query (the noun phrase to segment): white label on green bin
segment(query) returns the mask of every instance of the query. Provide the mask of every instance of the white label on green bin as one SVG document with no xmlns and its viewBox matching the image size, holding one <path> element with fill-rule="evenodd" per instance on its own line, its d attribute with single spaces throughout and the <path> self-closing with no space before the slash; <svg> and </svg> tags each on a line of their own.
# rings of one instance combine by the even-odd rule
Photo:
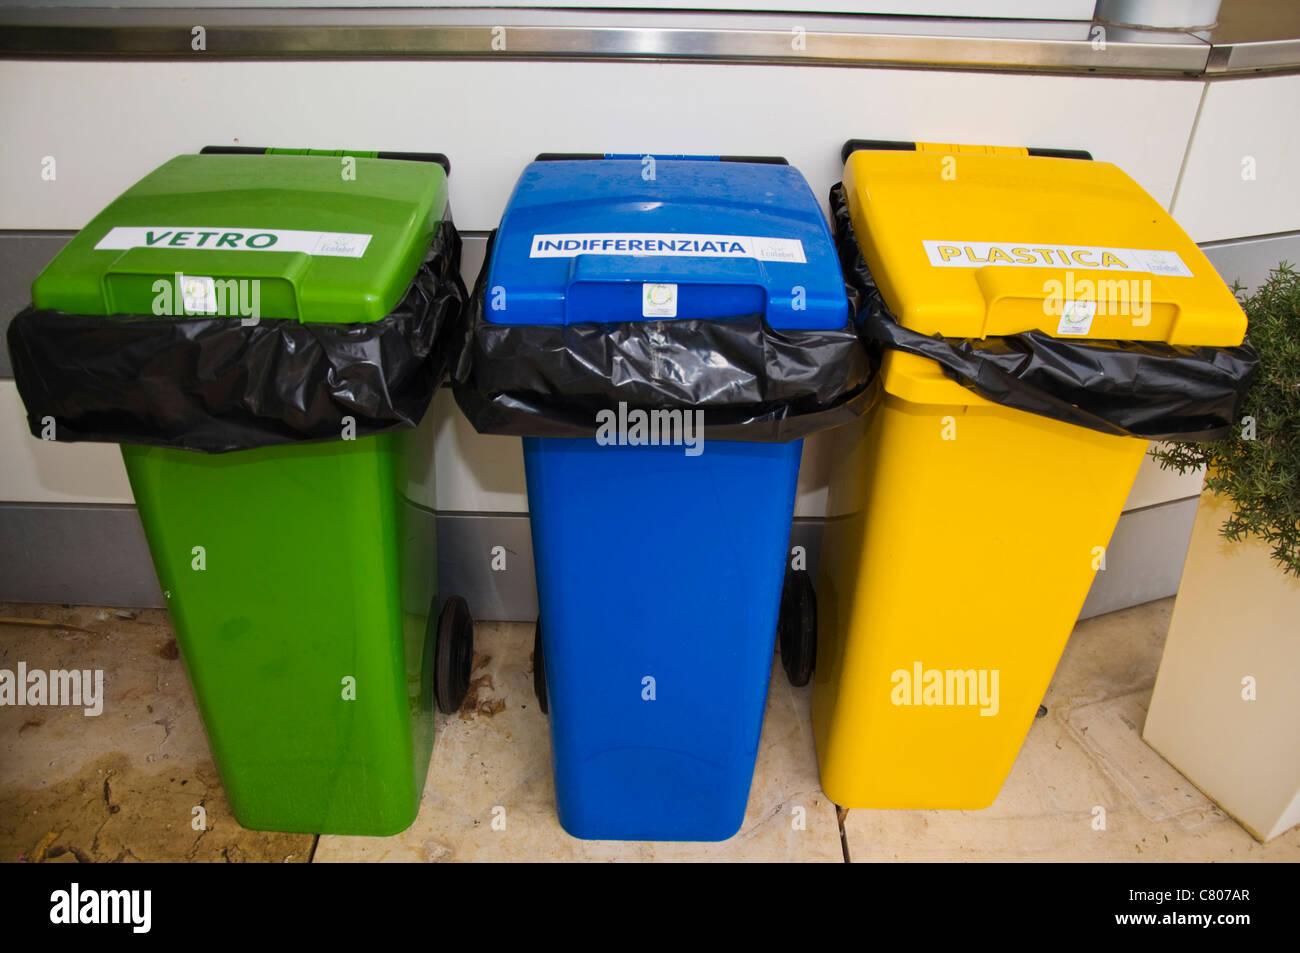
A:
<svg viewBox="0 0 1300 953">
<path fill-rule="evenodd" d="M 191 249 L 301 252 L 316 256 L 361 258 L 373 236 L 369 234 L 237 227 L 154 226 L 150 227 L 114 227 L 94 246 L 98 250 L 122 250 L 140 247 L 153 248 L 186 248 Z"/>
<path fill-rule="evenodd" d="M 219 311 L 215 277 L 201 276 L 179 275 L 179 282 L 182 292 L 183 307 L 186 313 L 204 313 L 215 314 Z"/>
<path fill-rule="evenodd" d="M 1038 242 L 994 242 L 923 240 L 923 245 L 931 265 L 935 267 L 979 267 L 989 265 L 1034 268 L 1068 268 L 1090 270 L 1149 273 L 1163 276 L 1194 277 L 1192 273 L 1175 251 L 1098 246 L 1061 245 Z"/>
<path fill-rule="evenodd" d="M 534 234 L 529 258 L 570 258 L 585 254 L 635 256 L 749 258 L 758 260 L 805 264 L 806 260 L 801 241 L 797 239 L 749 236 L 667 233 L 568 233 L 564 234 Z"/>
</svg>

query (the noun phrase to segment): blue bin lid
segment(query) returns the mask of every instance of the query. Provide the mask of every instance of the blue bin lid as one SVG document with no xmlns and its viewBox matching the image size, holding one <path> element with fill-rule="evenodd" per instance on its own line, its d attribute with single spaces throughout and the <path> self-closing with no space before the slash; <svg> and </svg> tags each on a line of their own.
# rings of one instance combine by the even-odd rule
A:
<svg viewBox="0 0 1300 953">
<path fill-rule="evenodd" d="M 701 158 L 656 158 L 653 168 L 640 157 L 536 161 L 527 166 L 517 183 L 497 233 L 489 265 L 485 318 L 492 323 L 549 325 L 665 319 L 709 318 L 723 320 L 763 314 L 773 329 L 832 329 L 844 327 L 849 308 L 835 248 L 820 206 L 801 173 L 786 165 Z"/>
</svg>

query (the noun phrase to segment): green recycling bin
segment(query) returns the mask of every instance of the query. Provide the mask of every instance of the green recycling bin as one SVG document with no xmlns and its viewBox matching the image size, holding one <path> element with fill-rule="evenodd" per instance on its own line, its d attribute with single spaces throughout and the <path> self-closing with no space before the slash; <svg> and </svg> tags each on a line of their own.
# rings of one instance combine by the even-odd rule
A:
<svg viewBox="0 0 1300 953">
<path fill-rule="evenodd" d="M 465 600 L 438 593 L 432 513 L 406 497 L 405 486 L 431 486 L 432 442 L 426 408 L 447 367 L 450 331 L 466 293 L 458 274 L 460 244 L 448 213 L 446 160 L 440 156 L 213 148 L 172 159 L 131 187 L 80 232 L 32 284 L 32 306 L 14 319 L 8 338 L 32 433 L 45 439 L 119 442 L 154 563 L 220 774 L 236 817 L 246 828 L 387 836 L 408 827 L 417 812 L 432 749 L 434 706 L 454 712 L 466 692 L 472 655 L 472 622 Z"/>
</svg>

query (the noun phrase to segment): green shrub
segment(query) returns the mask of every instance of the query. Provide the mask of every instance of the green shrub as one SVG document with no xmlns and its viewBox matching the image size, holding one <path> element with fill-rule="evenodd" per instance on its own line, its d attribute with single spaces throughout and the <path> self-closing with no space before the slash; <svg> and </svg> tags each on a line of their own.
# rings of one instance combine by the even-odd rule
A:
<svg viewBox="0 0 1300 953">
<path fill-rule="evenodd" d="M 1267 280 L 1252 296 L 1242 299 L 1240 286 L 1233 287 L 1249 319 L 1248 340 L 1258 352 L 1261 360 L 1241 409 L 1242 425 L 1230 438 L 1212 443 L 1176 443 L 1157 446 L 1151 453 L 1162 467 L 1184 473 L 1201 466 L 1207 467 L 1206 489 L 1230 498 L 1235 511 L 1220 530 L 1223 537 L 1234 542 L 1252 535 L 1272 546 L 1272 554 L 1285 573 L 1300 576 L 1300 273 L 1284 262 L 1270 272 Z"/>
</svg>

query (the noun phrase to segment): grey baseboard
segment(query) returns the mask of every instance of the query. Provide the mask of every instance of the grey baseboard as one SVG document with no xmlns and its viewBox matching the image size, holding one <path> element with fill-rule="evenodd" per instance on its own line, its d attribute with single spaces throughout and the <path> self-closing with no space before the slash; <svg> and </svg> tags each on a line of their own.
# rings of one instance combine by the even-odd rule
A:
<svg viewBox="0 0 1300 953">
<path fill-rule="evenodd" d="M 133 506 L 97 505 L 13 504 L 0 504 L 0 601 L 160 608 L 163 603 L 138 514 Z M 487 621 L 533 621 L 538 613 L 529 521 L 526 514 L 418 513 L 426 538 L 437 539 L 441 590 L 465 596 L 476 619 Z M 1192 498 L 1125 513 L 1108 546 L 1106 571 L 1098 574 L 1081 615 L 1087 617 L 1168 596 L 1176 592 L 1197 502 Z M 817 576 L 823 520 L 797 518 L 792 528 L 791 545 L 805 548 L 808 570 Z M 497 546 L 504 552 L 504 567 L 492 557 Z"/>
<path fill-rule="evenodd" d="M 0 335 L 6 332 L 12 317 L 31 302 L 30 289 L 33 281 L 76 232 L 51 230 L 47 231 L 16 231 L 0 232 Z M 8 348 L 0 345 L 0 377 L 8 378 L 13 376 Z"/>
<path fill-rule="evenodd" d="M 466 598 L 476 619 L 503 621 L 532 621 L 537 617 L 538 607 L 529 521 L 526 514 L 461 514 L 443 513 L 436 516 L 439 553 L 439 581 L 445 592 L 459 594 Z M 820 548 L 822 521 L 817 519 L 797 519 L 792 527 L 791 546 L 803 546 L 807 555 L 809 570 L 815 573 Z M 504 559 L 493 559 L 498 547 Z"/>
<path fill-rule="evenodd" d="M 1178 590 L 1199 497 L 1193 497 L 1136 509 L 1123 514 L 1107 547 L 1105 570 L 1097 574 L 1080 614 L 1083 619 L 1173 595 Z"/>
<path fill-rule="evenodd" d="M 538 614 L 530 525 L 527 514 L 437 514 L 439 586 L 442 591 L 464 596 L 476 620 L 533 621 Z M 435 516 L 425 511 L 428 520 Z"/>
<path fill-rule="evenodd" d="M 1300 231 L 1233 239 L 1202 244 L 1201 249 L 1228 285 L 1239 282 L 1249 294 L 1257 289 L 1267 277 L 1270 270 L 1284 260 L 1293 264 L 1300 262 Z"/>
<path fill-rule="evenodd" d="M 133 607 L 161 607 L 164 601 L 151 563 L 144 531 L 134 505 L 89 505 L 0 503 L 0 601 Z"/>
</svg>

